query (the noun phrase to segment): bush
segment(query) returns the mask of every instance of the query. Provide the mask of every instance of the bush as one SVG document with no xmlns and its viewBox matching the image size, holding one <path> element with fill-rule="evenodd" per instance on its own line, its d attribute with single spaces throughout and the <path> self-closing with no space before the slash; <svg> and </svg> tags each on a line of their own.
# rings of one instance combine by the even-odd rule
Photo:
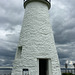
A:
<svg viewBox="0 0 75 75">
<path fill-rule="evenodd" d="M 71 73 L 62 73 L 62 75 L 74 75 Z"/>
</svg>

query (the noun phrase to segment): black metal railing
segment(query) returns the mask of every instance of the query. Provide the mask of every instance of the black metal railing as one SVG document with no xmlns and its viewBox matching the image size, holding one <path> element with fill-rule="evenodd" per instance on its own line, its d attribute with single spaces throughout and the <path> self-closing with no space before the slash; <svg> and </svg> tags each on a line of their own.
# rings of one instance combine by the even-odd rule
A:
<svg viewBox="0 0 75 75">
<path fill-rule="evenodd" d="M 52 1 L 50 0 L 44 0 L 50 2 Z M 24 2 L 28 0 L 23 0 Z"/>
</svg>

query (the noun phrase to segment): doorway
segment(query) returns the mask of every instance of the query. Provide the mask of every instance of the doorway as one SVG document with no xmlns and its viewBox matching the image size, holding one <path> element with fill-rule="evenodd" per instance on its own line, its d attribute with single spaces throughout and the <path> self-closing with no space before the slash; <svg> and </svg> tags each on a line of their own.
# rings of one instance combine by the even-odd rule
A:
<svg viewBox="0 0 75 75">
<path fill-rule="evenodd" d="M 48 70 L 48 59 L 39 59 L 39 75 L 49 75 Z"/>
</svg>

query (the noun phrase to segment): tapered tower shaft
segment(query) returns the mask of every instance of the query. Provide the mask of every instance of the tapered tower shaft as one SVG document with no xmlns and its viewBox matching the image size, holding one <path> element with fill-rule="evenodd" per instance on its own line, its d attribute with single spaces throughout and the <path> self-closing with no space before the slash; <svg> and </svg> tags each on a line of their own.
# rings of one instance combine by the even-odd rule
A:
<svg viewBox="0 0 75 75">
<path fill-rule="evenodd" d="M 54 41 L 54 39 L 51 25 L 50 24 L 50 19 L 49 12 L 50 6 L 50 2 L 46 0 L 26 0 L 25 2 L 24 0 L 24 5 L 25 11 L 24 18 L 21 31 L 20 36 L 20 38 L 18 48 L 16 52 L 16 56 L 15 58 L 14 65 L 12 73 L 12 75 L 61 75 L 59 63 L 58 57 Z"/>
</svg>

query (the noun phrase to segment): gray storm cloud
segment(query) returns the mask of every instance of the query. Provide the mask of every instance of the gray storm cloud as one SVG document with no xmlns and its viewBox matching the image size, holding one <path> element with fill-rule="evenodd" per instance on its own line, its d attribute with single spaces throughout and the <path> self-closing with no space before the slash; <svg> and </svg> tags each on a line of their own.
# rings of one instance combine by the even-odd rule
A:
<svg viewBox="0 0 75 75">
<path fill-rule="evenodd" d="M 56 46 L 60 60 L 60 61 L 61 66 L 65 66 L 64 65 L 67 59 L 68 60 L 75 61 L 75 49 L 74 51 L 75 47 L 75 9 L 74 11 L 75 7 L 75 0 L 52 0 L 51 3 L 52 7 L 51 5 L 50 14 L 50 21 L 53 28 L 54 35 Z M 18 42 L 19 38 L 20 31 L 23 19 L 24 12 L 23 5 L 23 1 L 21 0 L 7 0 L 9 1 L 5 0 L 0 0 L 0 43 L 1 41 L 0 46 L 0 66 L 12 66 L 12 65 L 14 58 L 17 47 Z"/>
</svg>

